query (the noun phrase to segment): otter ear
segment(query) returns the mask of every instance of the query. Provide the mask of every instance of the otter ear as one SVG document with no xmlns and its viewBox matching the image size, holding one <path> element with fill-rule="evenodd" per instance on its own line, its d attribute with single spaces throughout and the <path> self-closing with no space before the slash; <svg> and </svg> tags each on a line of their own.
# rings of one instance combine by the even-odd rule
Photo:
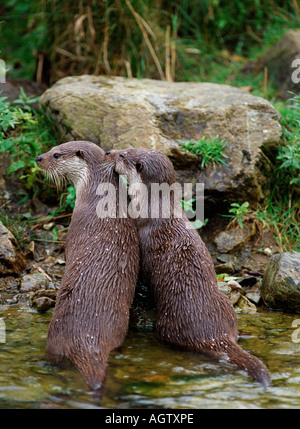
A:
<svg viewBox="0 0 300 429">
<path fill-rule="evenodd" d="M 136 168 L 137 172 L 140 172 L 138 173 L 142 172 L 143 168 L 143 164 L 141 162 L 137 162 L 136 164 Z"/>
<path fill-rule="evenodd" d="M 85 159 L 84 154 L 85 153 L 81 150 L 77 150 L 76 152 L 76 156 L 82 159 Z"/>
</svg>

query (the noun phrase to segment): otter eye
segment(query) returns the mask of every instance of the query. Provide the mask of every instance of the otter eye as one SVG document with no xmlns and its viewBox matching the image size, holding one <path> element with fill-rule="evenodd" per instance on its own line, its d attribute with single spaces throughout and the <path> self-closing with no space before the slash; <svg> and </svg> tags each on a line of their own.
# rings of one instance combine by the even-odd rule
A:
<svg viewBox="0 0 300 429">
<path fill-rule="evenodd" d="M 56 153 L 52 156 L 56 159 L 59 158 L 60 154 Z"/>
</svg>

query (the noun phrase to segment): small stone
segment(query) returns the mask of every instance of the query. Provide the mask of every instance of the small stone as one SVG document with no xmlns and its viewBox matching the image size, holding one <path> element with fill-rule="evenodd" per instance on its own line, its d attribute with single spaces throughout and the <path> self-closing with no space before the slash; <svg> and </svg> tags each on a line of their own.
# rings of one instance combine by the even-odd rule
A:
<svg viewBox="0 0 300 429">
<path fill-rule="evenodd" d="M 226 263 L 225 263 L 217 265 L 215 267 L 216 274 L 224 274 L 222 273 L 229 274 L 233 274 L 235 271 L 233 264 L 230 262 Z"/>
<path fill-rule="evenodd" d="M 228 264 L 232 264 L 232 265 L 234 268 L 235 272 L 237 272 L 241 270 L 242 266 L 240 259 L 235 256 L 236 255 L 223 253 L 218 255 L 217 254 L 216 260 L 219 262 Z"/>
<path fill-rule="evenodd" d="M 256 232 L 256 228 L 254 223 L 250 223 L 252 224 L 245 225 L 243 229 L 239 227 L 230 230 L 226 230 L 219 233 L 215 238 L 215 243 L 219 252 L 226 253 L 231 252 L 235 250 L 247 242 Z"/>
<path fill-rule="evenodd" d="M 237 304 L 242 296 L 238 291 L 235 291 L 230 293 L 230 300 L 232 304 L 233 305 Z"/>
<path fill-rule="evenodd" d="M 44 230 L 49 231 L 55 226 L 55 222 L 49 222 L 51 223 L 44 224 L 43 227 Z"/>
<path fill-rule="evenodd" d="M 35 254 L 35 243 L 34 241 L 30 241 L 25 247 L 24 252 L 26 258 L 34 258 Z"/>
<path fill-rule="evenodd" d="M 270 256 L 271 256 L 273 252 L 272 251 L 271 249 L 267 247 L 267 248 L 264 249 L 263 252 L 265 255 Z"/>
<path fill-rule="evenodd" d="M 261 299 L 261 295 L 259 290 L 255 291 L 254 289 L 254 291 L 250 291 L 246 292 L 245 296 L 252 302 L 257 305 L 260 303 Z"/>
<path fill-rule="evenodd" d="M 33 300 L 34 300 L 41 297 L 47 297 L 53 299 L 51 300 L 56 300 L 57 292 L 56 290 L 42 289 L 40 289 L 33 294 L 32 299 Z"/>
<path fill-rule="evenodd" d="M 49 285 L 49 281 L 46 276 L 41 273 L 37 271 L 31 274 L 25 275 L 21 278 L 21 283 L 20 292 L 24 292 L 35 291 L 38 289 L 45 288 Z"/>
<path fill-rule="evenodd" d="M 241 296 L 237 304 L 240 309 L 242 309 L 243 312 L 248 313 L 253 313 L 257 312 L 257 309 L 255 305 L 245 296 Z"/>
<path fill-rule="evenodd" d="M 242 295 L 246 294 L 245 293 L 244 289 L 242 287 L 237 281 L 233 280 L 229 280 L 228 282 L 228 286 L 230 287 L 232 291 L 236 291 L 240 293 Z"/>
<path fill-rule="evenodd" d="M 52 299 L 48 297 L 42 296 L 44 297 L 36 298 L 33 302 L 33 306 L 38 310 L 36 311 L 44 312 L 55 306 L 55 301 Z"/>
<path fill-rule="evenodd" d="M 217 283 L 219 290 L 227 296 L 230 297 L 231 289 L 228 285 L 227 282 L 222 281 L 218 281 Z"/>
</svg>

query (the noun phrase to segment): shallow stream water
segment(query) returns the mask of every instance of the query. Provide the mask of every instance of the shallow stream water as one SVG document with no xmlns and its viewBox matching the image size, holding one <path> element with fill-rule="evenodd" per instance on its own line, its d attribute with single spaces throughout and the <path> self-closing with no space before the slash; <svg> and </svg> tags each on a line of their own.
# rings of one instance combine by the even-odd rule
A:
<svg viewBox="0 0 300 429">
<path fill-rule="evenodd" d="M 102 401 L 100 407 L 108 409 L 134 408 L 189 409 L 220 408 L 267 408 L 300 408 L 300 334 L 297 330 L 296 324 L 300 325 L 300 315 L 268 311 L 261 311 L 255 314 L 238 314 L 238 324 L 241 335 L 239 343 L 243 348 L 261 358 L 270 370 L 272 381 L 271 387 L 265 391 L 242 372 L 236 372 L 232 368 L 209 360 L 199 354 L 175 350 L 158 342 L 153 331 L 141 330 L 130 330 L 125 343 L 120 350 L 114 351 L 110 356 L 108 376 Z M 42 314 L 26 306 L 11 305 L 0 307 L 0 320 L 5 327 L 5 334 L 0 335 L 0 392 L 0 408 L 95 408 L 99 407 L 75 368 L 58 368 L 48 364 L 45 352 L 47 331 L 52 311 Z"/>
</svg>

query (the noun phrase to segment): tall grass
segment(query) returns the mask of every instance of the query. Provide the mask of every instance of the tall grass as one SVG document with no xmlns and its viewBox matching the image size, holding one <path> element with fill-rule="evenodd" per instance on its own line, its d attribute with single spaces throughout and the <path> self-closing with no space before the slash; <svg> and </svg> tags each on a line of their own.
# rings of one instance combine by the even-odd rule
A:
<svg viewBox="0 0 300 429">
<path fill-rule="evenodd" d="M 191 71 L 201 74 L 201 67 L 205 69 L 210 52 L 226 50 L 241 55 L 248 55 L 249 45 L 261 45 L 266 27 L 270 25 L 277 28 L 275 39 L 285 28 L 299 25 L 299 7 L 297 1 L 279 0 L 238 0 L 230 2 L 222 0 L 181 0 L 177 1 L 163 0 L 82 0 L 78 2 L 53 0 L 45 3 L 48 33 L 50 38 L 49 45 L 57 77 L 64 73 L 69 74 L 80 73 L 111 74 L 172 80 L 186 80 Z M 221 55 L 219 60 L 224 64 Z"/>
<path fill-rule="evenodd" d="M 31 2 L 24 0 L 3 0 L 4 11 L 0 25 L 0 56 L 10 62 L 11 70 L 17 75 L 26 70 L 26 77 L 34 73 L 36 61 L 33 54 L 38 50 L 43 50 L 50 57 L 52 66 L 52 82 L 66 75 L 89 73 L 119 75 L 170 80 L 205 80 L 212 72 L 217 64 L 228 65 L 228 52 L 243 56 L 247 56 L 254 45 L 260 47 L 264 41 L 266 29 L 269 29 L 270 41 L 276 41 L 286 29 L 299 27 L 300 10 L 297 0 L 238 0 L 229 2 L 224 0 L 75 0 L 35 0 Z"/>
<path fill-rule="evenodd" d="M 46 4 L 47 30 L 52 64 L 55 64 L 54 79 L 67 74 L 81 74 L 85 73 L 122 75 L 140 77 L 151 77 L 172 80 L 172 60 L 174 70 L 174 48 L 172 44 L 174 33 L 170 26 L 168 13 L 162 10 L 162 1 L 106 0 L 96 1 L 82 0 L 78 2 L 55 0 Z"/>
</svg>

